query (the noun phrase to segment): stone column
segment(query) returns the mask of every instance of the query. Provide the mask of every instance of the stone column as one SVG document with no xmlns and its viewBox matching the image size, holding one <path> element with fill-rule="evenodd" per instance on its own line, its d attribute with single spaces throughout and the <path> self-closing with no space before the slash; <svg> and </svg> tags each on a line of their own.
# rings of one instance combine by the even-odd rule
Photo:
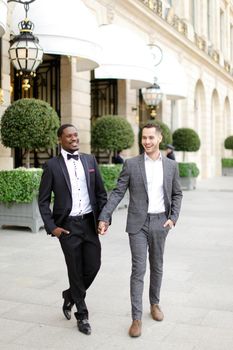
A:
<svg viewBox="0 0 233 350">
<path fill-rule="evenodd" d="M 138 127 L 139 117 L 138 98 L 136 89 L 130 89 L 130 81 L 126 80 L 118 80 L 118 115 L 125 117 L 127 121 L 131 124 L 134 132 L 134 145 L 129 149 L 123 151 L 123 157 L 131 157 L 137 155 L 139 151 L 138 146 L 138 137 L 139 125 Z"/>
<path fill-rule="evenodd" d="M 90 153 L 90 142 L 91 138 L 90 131 L 91 121 L 90 123 L 91 116 L 90 103 L 91 105 L 90 96 L 90 72 L 77 72 L 77 63 L 75 58 L 62 57 L 61 60 L 61 120 L 62 124 L 66 123 L 70 123 L 76 126 L 78 130 L 79 134 L 80 142 L 80 152 Z"/>
</svg>

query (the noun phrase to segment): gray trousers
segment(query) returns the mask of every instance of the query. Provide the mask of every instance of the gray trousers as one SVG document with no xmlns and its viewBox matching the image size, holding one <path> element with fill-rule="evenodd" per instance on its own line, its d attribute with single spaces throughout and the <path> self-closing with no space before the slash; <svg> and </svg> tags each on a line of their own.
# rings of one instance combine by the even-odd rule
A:
<svg viewBox="0 0 233 350">
<path fill-rule="evenodd" d="M 130 292 L 132 311 L 132 320 L 140 320 L 142 316 L 142 299 L 144 283 L 144 276 L 146 271 L 147 257 L 147 249 L 149 253 L 150 275 L 150 279 L 149 296 L 150 304 L 158 304 L 160 299 L 160 293 L 163 271 L 163 258 L 165 242 L 169 229 L 168 227 L 164 228 L 163 226 L 167 219 L 165 213 L 159 214 L 148 214 L 145 224 L 140 231 L 135 234 L 129 233 L 129 238 L 132 260 L 132 269 L 130 281 Z"/>
</svg>

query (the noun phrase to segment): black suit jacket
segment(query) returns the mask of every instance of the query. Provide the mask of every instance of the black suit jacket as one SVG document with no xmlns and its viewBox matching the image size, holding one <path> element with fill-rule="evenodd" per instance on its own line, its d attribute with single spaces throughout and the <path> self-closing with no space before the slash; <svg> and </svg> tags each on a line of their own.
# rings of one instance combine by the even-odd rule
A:
<svg viewBox="0 0 233 350">
<path fill-rule="evenodd" d="M 44 222 L 45 228 L 48 234 L 52 234 L 52 231 L 58 226 L 62 227 L 63 222 L 71 212 L 72 204 L 71 183 L 66 165 L 62 155 L 60 155 L 51 159 L 46 163 L 45 163 L 40 185 L 39 192 L 38 202 L 41 215 Z M 80 154 L 80 159 L 83 165 L 90 201 L 94 216 L 95 224 L 97 224 L 97 220 L 100 213 L 107 200 L 107 194 L 105 190 L 95 157 L 93 155 L 85 154 Z M 52 192 L 54 195 L 53 210 L 51 210 L 51 200 Z"/>
</svg>

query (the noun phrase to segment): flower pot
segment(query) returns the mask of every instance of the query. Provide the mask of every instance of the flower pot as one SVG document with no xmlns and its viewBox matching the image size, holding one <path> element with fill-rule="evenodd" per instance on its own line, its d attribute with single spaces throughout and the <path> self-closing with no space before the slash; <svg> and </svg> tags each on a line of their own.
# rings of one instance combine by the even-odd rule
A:
<svg viewBox="0 0 233 350">
<path fill-rule="evenodd" d="M 233 167 L 222 167 L 222 175 L 225 176 L 233 176 Z"/>
<path fill-rule="evenodd" d="M 37 199 L 35 197 L 31 203 L 13 203 L 7 204 L 0 201 L 0 226 L 6 225 L 15 226 L 25 226 L 30 228 L 33 233 L 37 233 L 40 228 L 44 226 L 39 210 Z"/>
<path fill-rule="evenodd" d="M 180 177 L 181 188 L 184 190 L 192 190 L 196 189 L 196 177 Z"/>
</svg>

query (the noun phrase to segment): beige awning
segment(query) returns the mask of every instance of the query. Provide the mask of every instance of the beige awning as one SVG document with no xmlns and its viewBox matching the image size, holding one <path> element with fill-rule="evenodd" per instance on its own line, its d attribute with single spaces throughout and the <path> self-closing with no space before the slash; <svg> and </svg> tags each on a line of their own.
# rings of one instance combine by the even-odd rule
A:
<svg viewBox="0 0 233 350">
<path fill-rule="evenodd" d="M 156 66 L 154 71 L 157 78 L 157 82 L 160 87 L 161 92 L 166 95 L 167 99 L 175 100 L 176 99 L 182 99 L 187 97 L 187 81 L 185 69 L 179 61 L 177 55 L 173 52 L 167 48 L 159 44 L 157 45 L 161 47 L 163 54 L 162 60 L 160 64 Z"/>
<path fill-rule="evenodd" d="M 73 56 L 77 56 L 77 70 L 82 71 L 91 70 L 98 67 L 101 48 L 96 39 L 97 28 L 97 24 L 95 16 L 83 3 L 81 0 L 67 0 L 63 1 L 53 0 L 38 0 L 30 4 L 28 15 L 28 18 L 34 23 L 35 27 L 33 32 L 39 39 L 40 44 L 44 51 L 44 53 Z M 23 5 L 17 3 L 14 8 L 12 23 L 12 27 L 15 34 L 18 34 L 17 24 L 25 17 Z"/>
<path fill-rule="evenodd" d="M 151 53 L 143 38 L 139 37 L 138 35 L 128 28 L 113 24 L 108 25 L 104 25 L 100 27 L 98 32 L 99 36 L 99 42 L 103 49 L 99 68 L 95 69 L 95 78 L 104 79 L 124 79 L 131 80 L 131 88 L 138 88 L 147 87 L 153 84 L 153 65 Z"/>
</svg>

